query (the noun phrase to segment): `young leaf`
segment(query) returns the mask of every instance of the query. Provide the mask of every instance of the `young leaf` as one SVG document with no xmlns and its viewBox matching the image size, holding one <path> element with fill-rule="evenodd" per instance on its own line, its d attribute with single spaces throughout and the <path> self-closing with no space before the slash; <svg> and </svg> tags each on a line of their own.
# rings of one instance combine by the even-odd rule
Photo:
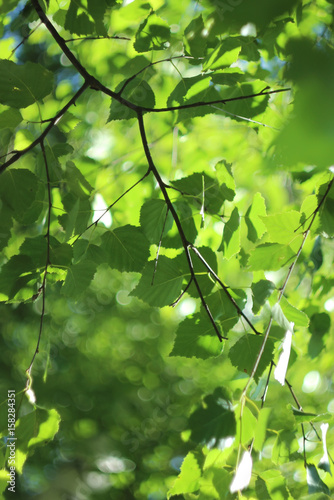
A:
<svg viewBox="0 0 334 500">
<path fill-rule="evenodd" d="M 241 49 L 241 45 L 239 39 L 230 37 L 224 40 L 219 44 L 215 48 L 203 61 L 203 71 L 221 69 L 229 66 L 235 62 L 238 58 Z"/>
<path fill-rule="evenodd" d="M 267 423 L 272 410 L 271 408 L 267 408 L 263 407 L 265 408 L 261 408 L 258 417 L 255 432 L 254 443 L 253 443 L 255 450 L 259 451 L 259 453 L 262 449 L 263 445 L 265 441 L 267 430 Z"/>
<path fill-rule="evenodd" d="M 253 203 L 249 207 L 246 212 L 245 217 L 245 221 L 247 226 L 248 232 L 247 237 L 251 242 L 256 243 L 262 236 L 265 232 L 266 228 L 263 222 L 263 217 L 266 216 L 266 208 L 264 199 L 260 193 L 256 193 L 253 199 Z"/>
<path fill-rule="evenodd" d="M 298 451 L 299 445 L 295 433 L 288 430 L 280 430 L 274 444 L 272 451 L 272 461 L 278 465 L 286 463 L 292 461 L 294 454 Z"/>
<path fill-rule="evenodd" d="M 0 103 L 16 108 L 24 108 L 42 99 L 53 91 L 53 74 L 42 66 L 31 62 L 19 65 L 9 60 L 0 60 Z"/>
<path fill-rule="evenodd" d="M 25 212 L 32 204 L 35 198 L 39 183 L 37 178 L 30 170 L 24 169 L 11 169 L 1 174 L 0 193 L 1 201 L 13 211 L 13 216 L 15 219 L 20 221 L 22 217 L 24 217 Z"/>
<path fill-rule="evenodd" d="M 309 319 L 307 315 L 302 311 L 293 306 L 284 296 L 281 298 L 280 305 L 283 313 L 288 320 L 289 322 L 293 322 L 296 326 L 305 327 L 309 326 Z"/>
<path fill-rule="evenodd" d="M 163 307 L 171 304 L 178 298 L 181 293 L 183 278 L 183 272 L 180 268 L 178 259 L 170 259 L 164 256 L 160 256 L 155 270 L 155 261 L 149 261 L 142 272 L 142 276 L 136 288 L 132 291 L 130 295 L 135 296 L 152 306 Z"/>
<path fill-rule="evenodd" d="M 230 349 L 229 356 L 231 362 L 233 366 L 237 367 L 240 372 L 244 372 L 250 375 L 260 350 L 263 341 L 262 337 L 251 334 L 248 334 L 241 337 Z M 274 348 L 274 344 L 272 340 L 268 339 L 256 372 L 254 377 L 257 382 L 263 372 L 270 363 L 272 359 Z"/>
<path fill-rule="evenodd" d="M 180 473 L 172 487 L 168 492 L 167 497 L 168 499 L 175 495 L 183 495 L 189 493 L 196 492 L 199 488 L 199 481 L 201 477 L 201 470 L 196 452 L 189 452 L 183 460 Z"/>
<path fill-rule="evenodd" d="M 226 223 L 224 227 L 223 235 L 221 244 L 218 250 L 223 252 L 224 257 L 228 260 L 240 251 L 240 220 L 239 213 L 237 207 L 235 207 L 229 219 Z"/>
<path fill-rule="evenodd" d="M 71 33 L 74 33 L 78 35 L 86 35 L 94 33 L 94 23 L 90 19 L 86 12 L 83 11 L 75 1 L 71 0 L 70 5 L 66 13 L 65 28 L 67 30 Z"/>
<path fill-rule="evenodd" d="M 220 440 L 229 436 L 234 436 L 236 431 L 236 421 L 229 395 L 224 388 L 217 388 L 214 393 L 205 397 L 201 406 L 192 413 L 188 421 L 188 425 L 191 432 L 190 438 L 197 443 L 204 444 L 210 448 L 216 446 Z"/>
<path fill-rule="evenodd" d="M 273 271 L 278 270 L 285 266 L 289 262 L 290 262 L 295 255 L 293 251 L 289 246 L 283 245 L 276 243 L 266 243 L 258 246 L 253 250 L 248 260 L 248 265 L 250 270 L 255 271 L 264 270 L 268 271 L 271 270 Z"/>
<path fill-rule="evenodd" d="M 102 237 L 102 241 L 108 264 L 112 269 L 117 269 L 123 272 L 140 272 L 149 258 L 149 245 L 148 241 L 142 232 L 141 228 L 130 225 L 127 225 L 117 228 L 113 231 L 106 231 Z"/>
</svg>

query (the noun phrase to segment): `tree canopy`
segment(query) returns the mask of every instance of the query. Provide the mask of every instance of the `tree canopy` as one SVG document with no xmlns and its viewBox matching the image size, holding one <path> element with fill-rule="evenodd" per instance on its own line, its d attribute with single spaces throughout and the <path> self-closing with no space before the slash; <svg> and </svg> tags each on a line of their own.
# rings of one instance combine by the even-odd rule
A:
<svg viewBox="0 0 334 500">
<path fill-rule="evenodd" d="M 333 327 L 334 190 L 333 183 L 334 105 L 333 0 L 148 0 L 0 0 L 0 240 L 1 406 L 0 491 L 5 499 L 14 493 L 20 498 L 137 499 L 326 499 L 333 495 Z"/>
</svg>

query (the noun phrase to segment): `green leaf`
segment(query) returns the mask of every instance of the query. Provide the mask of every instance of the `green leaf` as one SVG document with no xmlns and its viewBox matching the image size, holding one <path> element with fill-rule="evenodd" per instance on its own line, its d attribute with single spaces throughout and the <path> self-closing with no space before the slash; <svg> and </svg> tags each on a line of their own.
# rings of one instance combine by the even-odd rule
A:
<svg viewBox="0 0 334 500">
<path fill-rule="evenodd" d="M 155 96 L 153 90 L 147 82 L 139 77 L 137 77 L 129 82 L 122 94 L 122 97 L 134 104 L 146 108 L 154 108 L 155 104 Z M 114 99 L 112 99 L 108 121 L 121 120 L 126 120 L 137 117 L 136 112 L 118 101 Z M 126 80 L 117 87 L 116 91 L 119 91 L 127 80 Z"/>
<path fill-rule="evenodd" d="M 255 283 L 252 283 L 251 287 L 253 300 L 253 305 L 252 309 L 254 314 L 257 314 L 270 296 L 276 288 L 273 282 L 266 280 L 261 280 Z"/>
<path fill-rule="evenodd" d="M 232 64 L 237 60 L 241 49 L 241 45 L 239 39 L 230 37 L 224 40 L 219 44 L 215 48 L 203 61 L 203 71 L 211 70 L 215 70 L 230 66 Z"/>
<path fill-rule="evenodd" d="M 268 420 L 272 410 L 271 408 L 261 408 L 259 412 L 259 413 L 255 430 L 254 444 L 254 448 L 258 451 L 260 452 L 262 449 L 265 441 L 267 430 L 267 426 Z"/>
<path fill-rule="evenodd" d="M 182 225 L 185 236 L 188 242 L 193 243 L 195 242 L 197 235 L 197 231 L 192 212 L 191 207 L 185 202 L 181 201 L 177 201 L 173 204 Z M 173 248 L 177 249 L 183 247 L 183 244 L 175 224 L 173 230 L 169 231 L 168 235 L 164 237 L 163 246 L 166 248 Z"/>
<path fill-rule="evenodd" d="M 308 464 L 306 465 L 307 477 L 308 493 L 310 494 L 317 493 L 323 493 L 329 496 L 330 496 L 330 491 L 326 484 L 322 481 L 319 475 L 316 467 L 312 464 Z"/>
<path fill-rule="evenodd" d="M 52 440 L 58 431 L 60 422 L 60 417 L 57 411 L 54 409 L 47 410 L 43 408 L 36 408 L 31 412 L 19 418 L 16 423 L 15 433 L 16 441 L 16 461 L 15 465 L 18 473 L 22 473 L 23 466 L 28 456 L 31 455 L 34 450 L 37 446 L 44 446 L 46 442 Z"/>
<path fill-rule="evenodd" d="M 186 318 L 178 327 L 174 344 L 170 356 L 181 356 L 190 358 L 193 357 L 204 359 L 211 357 L 220 355 L 222 351 L 222 345 L 217 336 L 212 324 L 208 318 L 203 317 L 199 314 L 195 314 L 194 316 Z"/>
<path fill-rule="evenodd" d="M 318 415 L 314 413 L 308 412 L 303 411 L 293 407 L 292 405 L 289 405 L 289 407 L 292 411 L 297 423 L 301 423 L 313 421 Z"/>
<path fill-rule="evenodd" d="M 67 11 L 66 15 L 65 26 L 64 24 L 65 29 L 69 31 L 78 35 L 86 35 L 94 33 L 94 23 L 90 19 L 87 13 L 83 8 L 79 7 L 75 0 L 71 0 L 70 5 Z"/>
<path fill-rule="evenodd" d="M 140 218 L 140 222 L 142 230 L 145 235 L 150 242 L 158 245 L 163 235 L 165 235 L 173 225 L 173 218 L 169 211 L 167 216 L 167 206 L 164 200 L 157 199 L 153 199 L 143 203 L 145 204 L 141 207 Z"/>
<path fill-rule="evenodd" d="M 53 91 L 53 74 L 40 65 L 34 63 L 28 62 L 22 65 L 18 65 L 11 61 L 5 60 L 0 60 L 0 103 L 16 108 L 24 108 L 42 99 Z"/>
<path fill-rule="evenodd" d="M 256 486 L 255 487 L 258 498 L 267 498 L 265 495 L 268 494 L 268 498 L 274 500 L 288 500 L 292 498 L 287 488 L 285 479 L 279 470 L 269 469 L 270 470 L 263 471 L 256 482 Z"/>
<path fill-rule="evenodd" d="M 130 225 L 126 225 L 116 229 L 113 231 L 106 231 L 102 237 L 102 243 L 107 259 L 108 265 L 113 269 L 117 269 L 124 272 L 140 272 L 149 258 L 149 243 L 139 227 Z"/>
<path fill-rule="evenodd" d="M 237 324 L 240 318 L 237 310 L 234 305 L 228 297 L 224 290 L 219 290 L 210 296 L 210 301 L 209 303 L 211 311 L 215 321 L 218 321 L 224 333 L 227 335 L 232 328 Z M 228 289 L 229 292 L 240 308 L 242 311 L 246 303 L 247 296 L 243 290 L 235 289 Z M 204 314 L 204 310 L 201 310 L 202 314 Z"/>
<path fill-rule="evenodd" d="M 307 327 L 309 324 L 309 319 L 307 315 L 302 311 L 293 306 L 284 296 L 281 298 L 280 305 L 282 310 L 289 322 L 293 322 L 297 328 L 299 326 L 302 327 Z"/>
<path fill-rule="evenodd" d="M 247 237 L 251 242 L 256 243 L 262 236 L 266 232 L 266 228 L 263 222 L 263 219 L 266 215 L 266 208 L 264 199 L 260 193 L 256 193 L 253 199 L 253 203 L 249 207 L 246 212 L 245 216 L 245 220 L 248 230 Z"/>
<path fill-rule="evenodd" d="M 21 113 L 16 109 L 9 109 L 0 113 L 0 129 L 8 128 L 13 129 L 15 129 L 21 122 L 23 118 L 22 117 Z"/>
<path fill-rule="evenodd" d="M 275 303 L 271 311 L 271 314 L 273 319 L 280 327 L 286 331 L 287 330 L 291 330 L 291 327 L 290 322 L 286 317 L 281 307 L 280 303 Z"/>
<path fill-rule="evenodd" d="M 162 19 L 152 12 L 141 24 L 136 34 L 136 38 L 134 44 L 134 49 L 138 52 L 146 52 L 152 50 L 163 50 L 167 48 L 167 43 L 170 38 L 170 29 L 168 24 Z"/>
<path fill-rule="evenodd" d="M 148 262 L 143 271 L 142 276 L 136 288 L 132 291 L 130 295 L 135 296 L 152 306 L 163 307 L 171 304 L 178 298 L 181 293 L 183 278 L 183 272 L 180 268 L 178 259 L 170 259 L 164 256 L 160 256 L 158 260 L 157 268 L 155 271 L 155 261 Z"/>
<path fill-rule="evenodd" d="M 193 412 L 189 418 L 188 425 L 191 432 L 190 436 L 192 440 L 199 444 L 205 445 L 210 448 L 218 445 L 220 440 L 227 437 L 235 435 L 236 429 L 236 421 L 231 400 L 229 395 L 225 389 L 219 387 L 212 394 L 205 397 L 200 407 Z"/>
<path fill-rule="evenodd" d="M 295 255 L 293 251 L 289 246 L 283 245 L 276 243 L 266 243 L 258 246 L 253 250 L 248 260 L 248 265 L 250 270 L 255 271 L 264 270 L 268 271 L 270 270 L 275 271 L 280 269 L 292 260 Z"/>
<path fill-rule="evenodd" d="M 221 244 L 218 250 L 223 252 L 224 257 L 228 260 L 232 258 L 235 254 L 239 253 L 240 249 L 240 220 L 239 213 L 237 207 L 235 207 L 229 219 L 226 223 L 224 227 L 223 235 Z"/>
<path fill-rule="evenodd" d="M 29 256 L 25 255 L 14 255 L 9 261 L 2 266 L 0 274 L 0 292 L 7 295 L 9 299 L 12 299 L 20 289 L 24 287 L 30 280 L 37 279 L 40 274 L 35 272 L 35 267 Z"/>
<path fill-rule="evenodd" d="M 203 36 L 205 27 L 204 26 L 202 15 L 192 20 L 188 25 L 184 31 L 184 42 L 185 50 L 192 56 L 196 58 L 204 56 L 206 52 L 207 40 L 205 36 Z"/>
<path fill-rule="evenodd" d="M 197 491 L 199 488 L 199 481 L 201 477 L 201 469 L 199 464 L 199 460 L 196 452 L 189 452 L 183 460 L 180 473 L 175 482 L 171 488 L 168 492 L 167 497 L 168 499 L 175 495 L 182 495 L 193 492 Z"/>
<path fill-rule="evenodd" d="M 182 193 L 185 198 L 189 199 L 196 207 L 199 211 L 203 207 L 205 212 L 212 214 L 217 214 L 219 211 L 224 201 L 220 187 L 216 179 L 212 178 L 204 172 L 200 173 L 194 173 L 187 177 L 182 178 L 176 181 L 172 181 L 172 185 Z"/>
<path fill-rule="evenodd" d="M 281 213 L 264 217 L 261 217 L 267 228 L 271 241 L 289 245 L 290 244 L 294 251 L 295 249 L 297 252 L 301 242 L 299 238 L 301 229 L 297 231 L 300 225 L 299 220 L 300 220 L 300 216 L 299 212 L 295 211 L 291 211 L 289 212 Z"/>
<path fill-rule="evenodd" d="M 26 169 L 11 169 L 1 173 L 0 193 L 0 197 L 3 203 L 9 207 L 13 212 L 13 216 L 15 219 L 20 221 L 26 211 L 32 204 L 35 198 L 39 183 L 37 177 L 30 171 Z"/>
<path fill-rule="evenodd" d="M 334 189 L 333 185 L 332 185 L 327 195 L 325 200 L 322 204 L 320 210 L 320 229 L 325 233 L 330 236 L 334 236 L 334 231 L 333 227 L 334 221 Z M 323 184 L 319 189 L 317 197 L 318 199 L 318 206 L 322 201 L 325 194 L 327 190 L 327 184 Z"/>
<path fill-rule="evenodd" d="M 204 263 L 195 255 L 192 258 L 193 267 L 197 280 L 202 292 L 202 295 L 205 297 L 210 293 L 215 285 L 215 282 Z M 196 248 L 203 258 L 213 271 L 217 274 L 218 270 L 217 257 L 211 248 L 207 247 L 201 247 Z M 190 296 L 197 298 L 198 296 L 198 292 L 197 288 L 193 282 L 187 291 Z M 188 264 L 184 261 L 186 266 Z"/>
<path fill-rule="evenodd" d="M 232 164 L 227 163 L 225 160 L 221 160 L 215 166 L 217 178 L 220 184 L 220 188 L 222 195 L 223 199 L 229 201 L 233 201 L 235 194 L 235 183 L 232 170 Z"/>
<path fill-rule="evenodd" d="M 327 313 L 323 312 L 321 313 L 316 313 L 311 316 L 310 321 L 309 329 L 311 333 L 319 337 L 320 335 L 320 337 L 327 333 L 330 329 L 331 323 L 331 319 L 330 317 Z"/>
<path fill-rule="evenodd" d="M 292 461 L 294 456 L 298 450 L 299 446 L 295 433 L 288 430 L 280 430 L 274 444 L 272 451 L 272 460 L 275 464 L 280 465 Z"/>
<path fill-rule="evenodd" d="M 252 371 L 261 348 L 263 341 L 262 337 L 251 334 L 247 334 L 243 336 L 230 348 L 229 355 L 230 360 L 233 366 L 237 367 L 240 372 L 244 372 L 249 375 Z M 256 372 L 254 378 L 257 381 L 271 361 L 273 357 L 274 348 L 274 344 L 272 340 L 268 339 L 262 355 Z"/>
<path fill-rule="evenodd" d="M 77 299 L 87 288 L 91 282 L 93 278 L 96 271 L 97 264 L 87 259 L 84 259 L 78 263 L 71 266 L 68 270 L 66 278 L 61 290 L 63 295 Z"/>
</svg>

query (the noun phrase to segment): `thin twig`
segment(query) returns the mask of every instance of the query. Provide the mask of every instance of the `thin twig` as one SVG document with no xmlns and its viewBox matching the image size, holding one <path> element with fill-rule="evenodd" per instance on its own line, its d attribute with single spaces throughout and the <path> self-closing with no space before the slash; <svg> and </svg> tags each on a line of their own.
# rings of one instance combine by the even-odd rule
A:
<svg viewBox="0 0 334 500">
<path fill-rule="evenodd" d="M 27 385 L 26 389 L 30 388 L 31 380 L 31 373 L 34 362 L 36 357 L 39 352 L 39 348 L 41 340 L 43 328 L 45 313 L 46 285 L 47 278 L 48 268 L 50 264 L 50 234 L 51 216 L 52 204 L 51 185 L 50 174 L 47 159 L 44 143 L 42 140 L 41 147 L 45 168 L 47 183 L 48 205 L 46 237 L 47 246 L 46 253 L 46 258 L 43 277 L 42 284 L 40 288 L 38 293 L 42 295 L 42 307 L 40 319 L 40 323 L 38 339 L 34 353 L 28 369 L 26 370 L 28 377 Z"/>
<path fill-rule="evenodd" d="M 188 283 L 185 288 L 180 295 L 174 302 L 170 304 L 171 307 L 175 307 L 180 301 L 189 288 L 193 280 L 193 277 L 191 277 Z"/>
<path fill-rule="evenodd" d="M 137 76 L 151 67 L 157 64 L 165 62 L 171 62 L 176 59 L 182 59 L 180 58 L 187 59 L 195 59 L 191 56 L 181 55 L 177 56 L 175 56 L 153 62 L 150 63 L 133 75 L 126 80 L 119 91 L 118 90 L 118 95 L 121 95 L 128 84 L 137 77 Z"/>
<path fill-rule="evenodd" d="M 139 184 L 149 175 L 150 171 L 149 168 L 144 175 L 137 181 L 125 191 L 111 204 L 105 209 L 100 217 L 89 225 L 85 229 L 82 233 L 80 233 L 72 243 L 72 245 L 74 245 L 84 233 L 92 227 L 97 226 L 98 222 L 102 219 L 107 212 L 111 210 L 111 208 L 115 205 L 127 194 L 135 187 Z"/>
<path fill-rule="evenodd" d="M 67 43 L 75 41 L 97 40 L 110 39 L 117 39 L 130 41 L 131 39 L 127 37 L 115 35 L 111 36 L 107 35 L 104 36 L 102 35 L 100 36 L 95 36 L 79 37 L 67 39 L 63 40 Z"/>
<path fill-rule="evenodd" d="M 184 109 L 194 108 L 202 106 L 211 106 L 215 104 L 225 104 L 229 102 L 237 101 L 261 96 L 266 95 L 276 94 L 282 92 L 286 92 L 292 90 L 289 88 L 284 88 L 282 89 L 267 91 L 264 90 L 258 93 L 246 95 L 239 96 L 231 98 L 221 99 L 210 101 L 204 102 L 206 101 L 198 101 L 194 103 L 168 107 L 162 108 L 152 108 L 142 107 L 142 110 L 146 112 L 150 112 L 154 113 L 172 111 L 176 111 Z"/>
<path fill-rule="evenodd" d="M 158 262 L 160 250 L 162 242 L 163 235 L 165 228 L 166 223 L 169 212 L 169 210 L 167 206 L 166 215 L 164 221 L 163 226 L 159 240 L 159 242 L 156 257 L 154 266 L 154 270 L 151 283 L 152 287 L 154 284 L 154 280 L 157 269 Z"/>
<path fill-rule="evenodd" d="M 51 119 L 49 124 L 40 135 L 38 138 L 33 141 L 30 145 L 25 148 L 21 150 L 16 150 L 9 153 L 8 152 L 6 156 L 13 154 L 11 158 L 1 165 L 0 166 L 0 174 L 7 168 L 18 160 L 23 156 L 30 151 L 39 144 L 41 145 L 46 137 L 52 129 L 60 120 L 72 105 L 74 105 L 79 96 L 85 92 L 90 86 L 85 82 L 74 95 L 62 109 Z"/>
</svg>

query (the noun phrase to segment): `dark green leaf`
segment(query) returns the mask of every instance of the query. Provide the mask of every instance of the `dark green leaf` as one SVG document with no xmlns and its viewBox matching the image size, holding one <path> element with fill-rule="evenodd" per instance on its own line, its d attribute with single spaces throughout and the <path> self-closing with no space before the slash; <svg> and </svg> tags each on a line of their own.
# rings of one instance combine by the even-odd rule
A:
<svg viewBox="0 0 334 500">
<path fill-rule="evenodd" d="M 219 211 L 224 201 L 218 182 L 204 172 L 202 173 L 194 173 L 189 176 L 172 182 L 172 185 L 176 188 L 181 191 L 185 198 L 189 199 L 200 211 L 203 206 L 205 212 L 212 214 L 217 214 Z"/>
<path fill-rule="evenodd" d="M 167 206 L 164 200 L 157 199 L 146 201 L 141 209 L 140 216 L 140 222 L 142 230 L 145 235 L 150 242 L 158 245 L 161 239 L 169 230 L 173 224 L 173 218 L 169 212 L 167 216 Z"/>
<path fill-rule="evenodd" d="M 16 109 L 10 109 L 3 111 L 0 115 L 0 129 L 7 128 L 13 129 L 17 127 L 22 120 L 22 116 L 20 112 Z"/>
<path fill-rule="evenodd" d="M 253 296 L 253 314 L 257 314 L 275 289 L 275 285 L 271 281 L 265 280 L 260 280 L 259 282 L 253 283 L 251 287 Z"/>
<path fill-rule="evenodd" d="M 0 195 L 2 202 L 10 208 L 13 212 L 13 217 L 19 221 L 24 215 L 26 211 L 32 204 L 35 198 L 39 183 L 37 177 L 30 171 L 26 169 L 10 169 L 1 174 Z"/>
<path fill-rule="evenodd" d="M 330 317 L 327 313 L 324 312 L 320 313 L 316 313 L 311 316 L 310 321 L 309 329 L 311 333 L 319 337 L 323 336 L 323 335 L 329 331 L 331 324 L 331 319 Z"/>
<path fill-rule="evenodd" d="M 203 71 L 206 71 L 210 69 L 214 70 L 219 69 L 230 66 L 232 64 L 237 60 L 241 49 L 241 45 L 240 41 L 236 38 L 227 38 L 220 43 L 205 59 L 203 62 Z"/>
<path fill-rule="evenodd" d="M 158 260 L 157 268 L 155 271 L 155 261 L 149 261 L 143 271 L 142 276 L 137 286 L 131 293 L 131 295 L 135 296 L 152 306 L 156 306 L 161 307 L 171 305 L 179 296 L 182 290 L 183 272 L 180 268 L 178 259 L 170 259 L 164 256 L 160 256 Z"/>
<path fill-rule="evenodd" d="M 64 283 L 62 287 L 62 293 L 67 297 L 71 297 L 77 299 L 87 288 L 91 282 L 95 274 L 97 265 L 93 262 L 85 259 L 76 264 L 72 265 L 69 269 Z"/>
<path fill-rule="evenodd" d="M 186 28 L 184 32 L 184 43 L 186 51 L 193 57 L 201 57 L 205 55 L 206 51 L 207 42 L 206 37 L 203 36 L 204 32 L 204 25 L 202 15 L 192 20 Z"/>
<path fill-rule="evenodd" d="M 299 448 L 299 445 L 295 433 L 288 430 L 281 430 L 278 434 L 273 447 L 272 452 L 272 461 L 278 465 L 286 463 L 292 461 L 295 455 Z"/>
<path fill-rule="evenodd" d="M 199 314 L 185 319 L 179 326 L 176 333 L 176 338 L 170 356 L 175 356 L 194 357 L 204 359 L 221 354 L 222 350 L 222 345 L 217 336 L 212 324 L 208 318 L 203 317 Z"/>
<path fill-rule="evenodd" d="M 306 466 L 307 476 L 308 492 L 309 494 L 318 493 L 324 493 L 329 496 L 330 496 L 330 491 L 326 484 L 322 481 L 315 466 L 312 464 L 307 464 Z"/>
<path fill-rule="evenodd" d="M 167 48 L 167 43 L 170 38 L 170 29 L 167 23 L 162 19 L 152 12 L 142 23 L 139 28 L 136 34 L 136 39 L 134 43 L 134 49 L 138 52 L 145 52 L 151 50 L 163 50 Z"/>
<path fill-rule="evenodd" d="M 133 104 L 146 108 L 154 108 L 155 104 L 155 96 L 150 85 L 146 81 L 139 77 L 135 77 L 126 87 L 122 94 L 122 96 Z M 110 108 L 110 112 L 108 121 L 121 120 L 128 120 L 137 116 L 136 112 L 128 107 L 113 99 Z M 117 87 L 117 90 L 121 89 L 123 85 L 127 80 Z"/>
<path fill-rule="evenodd" d="M 53 74 L 38 64 L 28 62 L 22 65 L 18 65 L 11 61 L 5 60 L 0 60 L 0 103 L 16 108 L 24 108 L 42 99 L 49 94 L 50 94 L 53 88 Z"/>
<path fill-rule="evenodd" d="M 250 334 L 248 334 L 241 337 L 231 348 L 229 353 L 229 357 L 233 366 L 237 367 L 240 372 L 244 372 L 249 375 L 252 371 L 261 348 L 263 341 L 263 337 Z M 273 356 L 274 344 L 272 340 L 268 339 L 262 355 L 256 372 L 254 377 L 257 381 L 271 361 Z"/>
<path fill-rule="evenodd" d="M 128 225 L 117 228 L 113 231 L 106 231 L 102 237 L 102 242 L 106 256 L 108 265 L 113 269 L 118 269 L 119 271 L 132 272 L 140 272 L 149 258 L 149 243 L 139 227 Z"/>
<path fill-rule="evenodd" d="M 237 207 L 235 207 L 229 219 L 226 223 L 224 227 L 223 236 L 221 244 L 218 250 L 223 252 L 224 257 L 228 260 L 240 251 L 240 220 L 239 213 Z"/>
<path fill-rule="evenodd" d="M 265 232 L 266 228 L 263 222 L 263 217 L 266 216 L 266 208 L 264 199 L 260 193 L 256 193 L 253 199 L 253 203 L 249 207 L 245 215 L 245 221 L 247 226 L 248 232 L 247 237 L 251 242 L 256 243 L 262 236 Z"/>
<path fill-rule="evenodd" d="M 236 422 L 232 404 L 229 395 L 225 389 L 217 388 L 214 393 L 205 397 L 201 406 L 192 413 L 188 421 L 188 425 L 191 432 L 190 436 L 193 441 L 200 444 L 204 444 L 211 448 L 217 445 L 220 440 L 229 436 L 234 436 L 236 431 Z"/>
</svg>

